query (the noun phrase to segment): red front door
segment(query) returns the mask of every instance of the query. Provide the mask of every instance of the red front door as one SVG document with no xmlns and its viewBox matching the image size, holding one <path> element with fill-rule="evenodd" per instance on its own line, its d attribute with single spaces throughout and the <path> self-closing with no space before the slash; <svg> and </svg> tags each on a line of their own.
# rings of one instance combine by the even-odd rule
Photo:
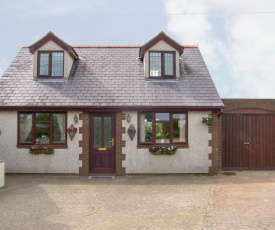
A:
<svg viewBox="0 0 275 230">
<path fill-rule="evenodd" d="M 90 144 L 91 142 L 90 149 L 90 173 L 111 173 L 115 172 L 115 149 L 114 142 L 115 144 L 114 115 L 112 114 L 97 114 L 95 115 L 91 115 L 91 135 Z"/>
</svg>

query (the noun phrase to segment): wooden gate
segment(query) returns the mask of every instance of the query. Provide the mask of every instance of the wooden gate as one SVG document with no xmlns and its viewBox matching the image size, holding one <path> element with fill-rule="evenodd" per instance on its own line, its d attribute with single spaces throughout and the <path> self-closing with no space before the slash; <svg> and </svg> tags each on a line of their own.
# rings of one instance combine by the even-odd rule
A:
<svg viewBox="0 0 275 230">
<path fill-rule="evenodd" d="M 250 169 L 275 169 L 275 114 L 232 114 L 223 114 L 223 170 Z"/>
</svg>

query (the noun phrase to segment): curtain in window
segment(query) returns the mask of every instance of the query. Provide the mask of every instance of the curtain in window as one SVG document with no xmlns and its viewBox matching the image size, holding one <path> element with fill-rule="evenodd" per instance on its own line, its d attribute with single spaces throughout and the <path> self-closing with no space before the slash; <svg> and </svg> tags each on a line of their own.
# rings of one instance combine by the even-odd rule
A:
<svg viewBox="0 0 275 230">
<path fill-rule="evenodd" d="M 63 114 L 56 114 L 57 120 L 58 120 L 58 124 L 60 129 L 61 135 L 61 142 L 65 142 L 65 135 L 66 131 L 65 133 L 66 129 L 65 124 L 66 124 L 65 119 L 65 115 Z"/>
<path fill-rule="evenodd" d="M 20 142 L 24 143 L 25 142 L 32 142 L 32 114 L 20 114 Z"/>
</svg>

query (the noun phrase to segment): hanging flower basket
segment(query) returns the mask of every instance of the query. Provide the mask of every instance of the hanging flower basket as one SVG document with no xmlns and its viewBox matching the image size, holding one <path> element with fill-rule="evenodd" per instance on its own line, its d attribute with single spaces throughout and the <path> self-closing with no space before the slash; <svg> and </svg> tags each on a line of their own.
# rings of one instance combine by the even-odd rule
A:
<svg viewBox="0 0 275 230">
<path fill-rule="evenodd" d="M 206 124 L 210 127 L 211 127 L 214 121 L 213 117 L 211 116 L 207 116 L 209 117 L 203 117 L 202 119 L 202 123 Z"/>
<path fill-rule="evenodd" d="M 154 146 L 150 148 L 149 147 L 149 152 L 153 155 L 172 155 L 176 153 L 177 149 L 177 147 L 172 145 L 168 145 L 166 146 Z"/>
<path fill-rule="evenodd" d="M 54 150 L 52 146 L 31 146 L 29 152 L 30 153 L 34 155 L 43 154 L 49 155 L 54 153 Z"/>
<path fill-rule="evenodd" d="M 67 132 L 69 136 L 70 140 L 74 140 L 73 139 L 77 131 L 77 129 L 72 123 L 69 128 L 68 127 Z"/>
</svg>

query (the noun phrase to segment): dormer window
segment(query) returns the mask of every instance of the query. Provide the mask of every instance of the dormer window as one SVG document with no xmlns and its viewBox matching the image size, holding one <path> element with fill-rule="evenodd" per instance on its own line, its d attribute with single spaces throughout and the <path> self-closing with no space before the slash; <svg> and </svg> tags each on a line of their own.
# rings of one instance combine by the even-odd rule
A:
<svg viewBox="0 0 275 230">
<path fill-rule="evenodd" d="M 39 51 L 38 54 L 38 77 L 63 77 L 64 75 L 64 52 L 62 51 Z"/>
<path fill-rule="evenodd" d="M 56 35 L 50 32 L 39 40 L 31 45 L 29 48 L 30 53 L 34 55 L 33 62 L 33 74 L 34 80 L 50 82 L 52 81 L 56 82 L 57 81 L 62 82 L 66 81 L 69 77 L 74 63 L 76 63 L 77 65 L 78 55 L 73 48 L 68 44 L 62 40 L 57 37 Z"/>
<path fill-rule="evenodd" d="M 159 51 L 150 51 L 149 54 L 149 60 L 150 60 L 149 65 L 150 71 L 149 69 L 150 76 L 148 77 L 153 78 L 174 78 L 175 76 L 175 52 Z"/>
<path fill-rule="evenodd" d="M 146 79 L 150 78 L 154 80 L 164 79 L 164 80 L 168 78 L 173 79 L 179 79 L 180 75 L 180 64 L 179 59 L 183 52 L 184 47 L 178 43 L 173 40 L 161 31 L 158 35 L 140 47 L 139 55 L 139 59 L 143 62 L 144 68 L 144 75 Z"/>
</svg>

